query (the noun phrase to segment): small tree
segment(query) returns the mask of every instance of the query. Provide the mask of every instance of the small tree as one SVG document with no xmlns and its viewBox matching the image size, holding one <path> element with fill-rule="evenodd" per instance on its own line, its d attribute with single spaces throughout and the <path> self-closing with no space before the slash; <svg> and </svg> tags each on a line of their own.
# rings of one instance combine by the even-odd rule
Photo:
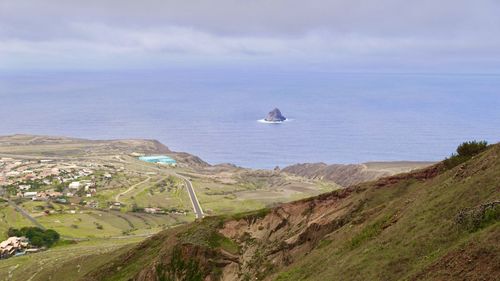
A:
<svg viewBox="0 0 500 281">
<path fill-rule="evenodd" d="M 457 150 L 456 150 L 458 155 L 464 157 L 471 157 L 483 151 L 487 148 L 488 144 L 486 141 L 468 141 L 470 142 L 465 142 L 458 146 Z"/>
<path fill-rule="evenodd" d="M 459 165 L 467 161 L 476 155 L 482 152 L 488 148 L 488 143 L 485 141 L 477 141 L 473 140 L 475 141 L 470 141 L 462 143 L 457 147 L 456 152 L 449 157 L 444 160 L 444 163 L 447 168 L 450 169 Z"/>
<path fill-rule="evenodd" d="M 24 227 L 20 229 L 10 228 L 7 233 L 9 237 L 14 236 L 24 236 L 29 239 L 31 244 L 38 247 L 47 246 L 45 247 L 50 247 L 60 239 L 60 234 L 55 231 L 51 229 L 45 230 L 41 229 L 37 227 Z"/>
</svg>

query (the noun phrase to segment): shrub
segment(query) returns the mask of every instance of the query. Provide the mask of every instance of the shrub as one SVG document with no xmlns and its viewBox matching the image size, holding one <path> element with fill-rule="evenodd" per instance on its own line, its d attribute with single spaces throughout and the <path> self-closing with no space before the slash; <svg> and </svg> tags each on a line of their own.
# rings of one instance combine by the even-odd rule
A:
<svg viewBox="0 0 500 281">
<path fill-rule="evenodd" d="M 465 142 L 458 146 L 457 151 L 458 155 L 463 156 L 473 156 L 483 151 L 487 148 L 488 145 L 486 141 L 471 141 L 469 142 Z"/>
<path fill-rule="evenodd" d="M 496 201 L 492 202 L 486 203 L 475 208 L 465 209 L 461 210 L 455 217 L 455 223 L 462 226 L 470 232 L 474 232 L 487 226 L 497 222 L 500 220 L 500 201 Z"/>
<path fill-rule="evenodd" d="M 456 152 L 449 157 L 444 160 L 444 163 L 447 168 L 450 169 L 459 165 L 467 161 L 476 155 L 482 152 L 488 148 L 488 143 L 485 141 L 468 141 L 470 142 L 465 142 L 461 144 L 457 147 Z"/>
</svg>

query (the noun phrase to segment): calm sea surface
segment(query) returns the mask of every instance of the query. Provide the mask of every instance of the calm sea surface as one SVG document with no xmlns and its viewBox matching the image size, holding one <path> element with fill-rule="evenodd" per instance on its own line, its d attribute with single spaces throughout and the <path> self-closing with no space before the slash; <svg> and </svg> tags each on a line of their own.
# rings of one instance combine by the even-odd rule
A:
<svg viewBox="0 0 500 281">
<path fill-rule="evenodd" d="M 185 151 L 199 156 L 210 163 L 231 162 L 245 167 L 270 168 L 302 162 L 353 163 L 378 160 L 439 160 L 451 153 L 457 145 L 464 140 L 483 139 L 493 142 L 500 141 L 500 75 L 392 74 L 354 74 L 272 71 L 144 71 L 112 73 L 0 73 L 0 135 L 19 133 L 58 135 L 96 139 L 139 138 L 158 139 L 175 151 Z M 277 106 L 291 121 L 281 124 L 265 124 L 256 122 Z"/>
</svg>

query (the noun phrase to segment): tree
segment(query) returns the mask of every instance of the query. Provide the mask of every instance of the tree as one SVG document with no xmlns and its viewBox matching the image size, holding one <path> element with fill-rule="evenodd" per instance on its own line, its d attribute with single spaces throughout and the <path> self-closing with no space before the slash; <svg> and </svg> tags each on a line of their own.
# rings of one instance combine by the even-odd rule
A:
<svg viewBox="0 0 500 281">
<path fill-rule="evenodd" d="M 60 235 L 54 230 L 50 229 L 46 230 L 36 227 L 24 227 L 20 229 L 10 228 L 7 233 L 9 237 L 14 236 L 23 236 L 29 239 L 30 243 L 35 246 L 40 247 L 50 247 L 60 239 Z"/>
<path fill-rule="evenodd" d="M 458 155 L 460 156 L 467 157 L 471 157 L 483 151 L 487 148 L 488 144 L 486 141 L 468 141 L 470 142 L 465 142 L 459 145 L 456 150 Z"/>
<path fill-rule="evenodd" d="M 476 155 L 482 152 L 488 148 L 488 143 L 485 141 L 469 141 L 461 144 L 457 147 L 456 152 L 449 157 L 444 160 L 444 163 L 447 168 L 450 169 L 459 165 L 467 161 Z"/>
</svg>

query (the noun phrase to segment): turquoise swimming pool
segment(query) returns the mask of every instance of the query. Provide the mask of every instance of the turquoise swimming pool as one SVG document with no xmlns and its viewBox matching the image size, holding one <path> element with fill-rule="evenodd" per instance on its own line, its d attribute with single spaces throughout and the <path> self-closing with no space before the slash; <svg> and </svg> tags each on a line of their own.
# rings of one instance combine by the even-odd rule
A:
<svg viewBox="0 0 500 281">
<path fill-rule="evenodd" d="M 158 155 L 160 156 L 147 156 L 139 157 L 139 161 L 140 160 L 151 163 L 170 164 L 176 164 L 176 160 L 170 157 L 162 155 Z"/>
</svg>

